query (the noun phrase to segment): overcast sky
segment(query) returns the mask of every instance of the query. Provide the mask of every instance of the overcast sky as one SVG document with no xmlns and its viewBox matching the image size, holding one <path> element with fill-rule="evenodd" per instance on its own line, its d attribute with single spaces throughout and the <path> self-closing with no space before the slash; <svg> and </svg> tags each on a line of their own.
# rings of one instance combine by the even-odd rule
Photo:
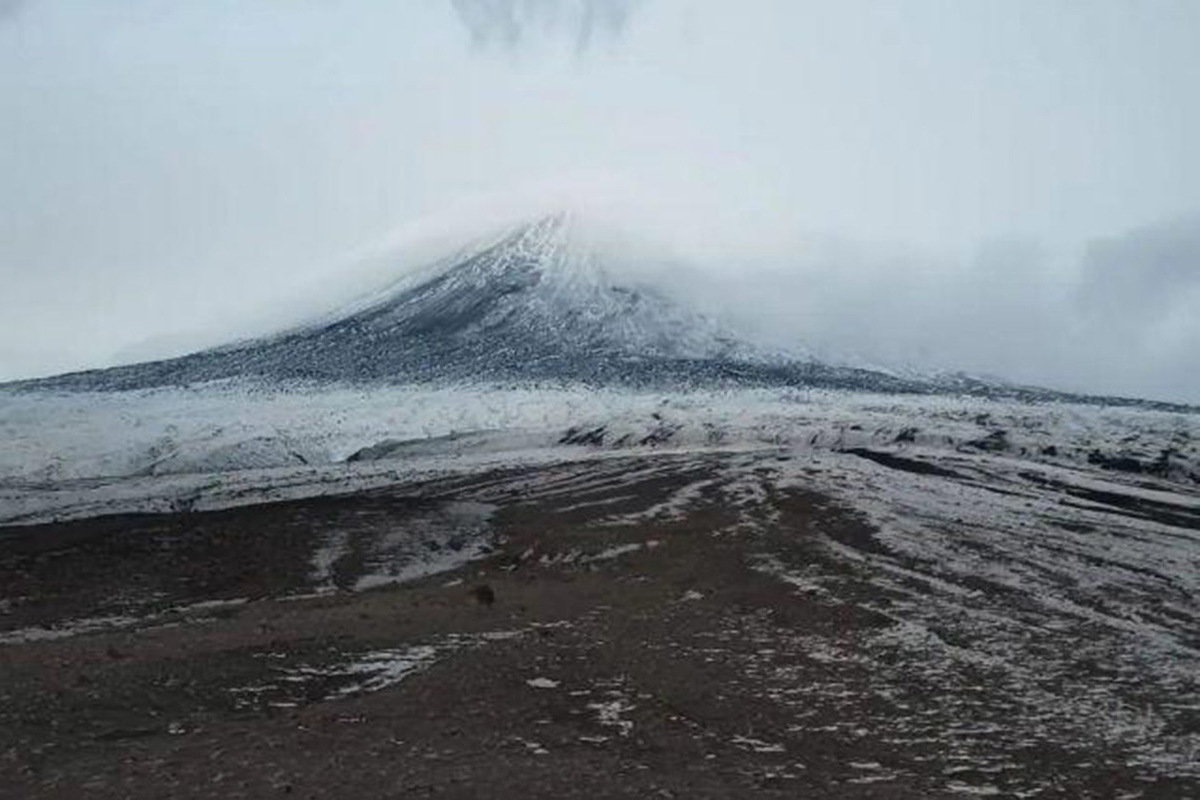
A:
<svg viewBox="0 0 1200 800">
<path fill-rule="evenodd" d="M 310 286 L 328 285 L 356 251 L 396 229 L 476 200 L 559 187 L 628 201 L 646 224 L 708 255 L 722 278 L 739 286 L 730 308 L 753 308 L 759 324 L 820 347 L 893 363 L 962 368 L 1057 386 L 1200 401 L 1200 3 L 1191 0 L 815 1 L 787 0 L 440 0 L 319 2 L 315 0 L 0 0 L 0 379 L 107 363 L 152 339 L 163 352 L 244 329 L 246 320 Z"/>
</svg>

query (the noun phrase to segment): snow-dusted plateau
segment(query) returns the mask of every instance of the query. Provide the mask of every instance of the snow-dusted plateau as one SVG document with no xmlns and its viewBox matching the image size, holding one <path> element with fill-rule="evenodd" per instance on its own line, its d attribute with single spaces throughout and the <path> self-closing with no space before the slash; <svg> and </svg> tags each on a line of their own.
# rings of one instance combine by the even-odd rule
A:
<svg viewBox="0 0 1200 800">
<path fill-rule="evenodd" d="M 962 376 L 881 370 L 762 347 L 622 271 L 620 261 L 585 243 L 561 214 L 519 227 L 413 270 L 356 303 L 277 334 L 173 359 L 0 386 L 0 777 L 29 796 L 478 796 L 482 785 L 497 796 L 788 797 L 1200 797 L 1200 415 L 1189 406 L 1073 395 Z"/>
</svg>

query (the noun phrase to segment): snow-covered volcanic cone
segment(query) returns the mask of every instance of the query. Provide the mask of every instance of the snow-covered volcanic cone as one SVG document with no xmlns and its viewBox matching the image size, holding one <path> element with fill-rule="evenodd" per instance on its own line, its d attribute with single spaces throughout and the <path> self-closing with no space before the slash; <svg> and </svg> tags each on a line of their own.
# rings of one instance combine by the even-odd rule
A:
<svg viewBox="0 0 1200 800">
<path fill-rule="evenodd" d="M 171 359 L 67 375 L 21 384 L 28 389 L 123 390 L 198 383 L 234 377 L 361 384 L 490 381 L 580 382 L 606 385 L 683 387 L 722 385 L 815 386 L 901 391 L 978 388 L 985 384 L 963 379 L 933 381 L 813 360 L 798 346 L 787 352 L 760 346 L 682 301 L 677 285 L 687 268 L 670 271 L 647 269 L 647 257 L 614 237 L 601 237 L 572 214 L 560 213 L 515 226 L 430 263 L 407 263 L 403 253 L 395 256 L 397 276 L 387 288 L 283 332 Z"/>
</svg>

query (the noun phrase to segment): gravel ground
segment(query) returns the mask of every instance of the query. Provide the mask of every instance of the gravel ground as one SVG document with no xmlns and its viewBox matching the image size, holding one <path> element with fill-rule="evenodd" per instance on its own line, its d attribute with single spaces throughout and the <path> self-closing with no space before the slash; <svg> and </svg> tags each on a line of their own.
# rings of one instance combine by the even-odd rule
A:
<svg viewBox="0 0 1200 800">
<path fill-rule="evenodd" d="M 492 473 L 366 493 L 205 513 L 119 517 L 0 531 L 0 798 L 301 797 L 837 797 L 1200 797 L 1200 784 L 1186 767 L 1194 752 L 1150 763 L 1118 736 L 1089 736 L 1069 726 L 1061 700 L 1083 687 L 1109 703 L 1106 664 L 1080 658 L 1069 674 L 1014 687 L 985 658 L 945 660 L 947 650 L 971 651 L 970 638 L 942 630 L 937 646 L 911 646 L 913 597 L 935 594 L 934 582 L 913 563 L 905 586 L 880 582 L 877 564 L 892 556 L 865 518 L 814 490 L 773 478 L 786 455 L 663 457 Z M 1041 647 L 1043 634 L 1072 647 L 1092 632 L 1013 627 L 1013 646 Z M 1200 713 L 1182 711 L 1148 735 L 1195 742 Z M 1142 698 L 1148 705 L 1200 706 L 1192 682 L 1178 696 Z M 1002 609 L 1009 595 L 981 579 L 970 590 Z"/>
</svg>

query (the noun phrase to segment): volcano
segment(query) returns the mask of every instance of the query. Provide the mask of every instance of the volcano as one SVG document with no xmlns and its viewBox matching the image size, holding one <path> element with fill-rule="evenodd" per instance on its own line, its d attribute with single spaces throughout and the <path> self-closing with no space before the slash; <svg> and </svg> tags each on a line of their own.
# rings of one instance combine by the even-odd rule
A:
<svg viewBox="0 0 1200 800">
<path fill-rule="evenodd" d="M 638 258 L 619 247 L 597 245 L 572 214 L 559 213 L 516 226 L 437 261 L 407 269 L 385 289 L 289 330 L 169 359 L 73 373 L 8 385 L 19 390 L 116 391 L 190 385 L 233 379 L 268 382 L 358 385 L 471 383 L 574 384 L 672 389 L 711 387 L 785 386 L 913 393 L 951 393 L 1023 399 L 1066 398 L 1112 402 L 1113 398 L 1086 398 L 955 374 L 920 376 L 823 361 L 805 355 L 800 347 L 789 353 L 764 347 L 681 301 L 668 282 L 648 280 Z"/>
<path fill-rule="evenodd" d="M 868 370 L 834 366 L 768 351 L 673 298 L 663 287 L 628 278 L 631 258 L 589 243 L 571 214 L 555 214 L 509 229 L 500 236 L 402 276 L 387 289 L 313 321 L 276 334 L 165 360 L 74 373 L 20 384 L 29 388 L 104 391 L 187 385 L 232 378 L 362 384 L 430 382 L 554 382 L 646 386 L 715 385 L 814 385 L 901 390 L 919 389 L 921 383 Z"/>
</svg>

